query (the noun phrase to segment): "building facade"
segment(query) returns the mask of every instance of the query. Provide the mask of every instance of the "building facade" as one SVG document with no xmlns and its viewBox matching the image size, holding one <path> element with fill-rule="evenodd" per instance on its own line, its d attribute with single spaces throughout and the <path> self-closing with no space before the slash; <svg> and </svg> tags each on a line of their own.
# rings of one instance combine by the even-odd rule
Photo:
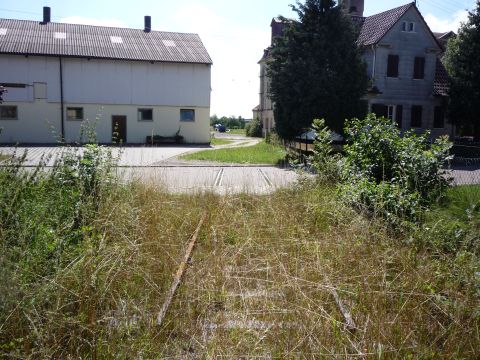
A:
<svg viewBox="0 0 480 360">
<path fill-rule="evenodd" d="M 198 35 L 151 31 L 150 18 L 146 16 L 144 30 L 51 23 L 48 8 L 42 22 L 0 19 L 0 84 L 8 90 L 0 107 L 0 143 L 54 143 L 62 140 L 69 143 L 86 141 L 86 132 L 94 133 L 99 143 L 123 142 L 139 144 L 145 142 L 147 136 L 156 135 L 172 138 L 177 132 L 187 143 L 209 143 L 209 129 L 211 78 L 211 60 Z"/>
<path fill-rule="evenodd" d="M 444 135 L 454 136 L 453 127 L 445 118 L 448 92 L 448 77 L 440 59 L 444 50 L 442 40 L 446 34 L 433 34 L 413 2 L 369 17 L 363 17 L 364 0 L 344 0 L 339 3 L 359 28 L 358 46 L 362 49 L 363 56 L 371 83 L 369 90 L 365 97 L 368 103 L 368 110 L 380 116 L 384 116 L 394 120 L 403 131 L 412 129 L 419 132 L 430 130 L 433 137 Z M 256 115 L 263 123 L 265 133 L 274 129 L 273 107 L 268 94 L 268 78 L 265 80 L 266 68 L 271 47 L 268 47 L 260 63 L 260 104 Z M 279 35 L 278 30 L 281 25 L 275 18 L 272 22 L 272 38 Z"/>
</svg>

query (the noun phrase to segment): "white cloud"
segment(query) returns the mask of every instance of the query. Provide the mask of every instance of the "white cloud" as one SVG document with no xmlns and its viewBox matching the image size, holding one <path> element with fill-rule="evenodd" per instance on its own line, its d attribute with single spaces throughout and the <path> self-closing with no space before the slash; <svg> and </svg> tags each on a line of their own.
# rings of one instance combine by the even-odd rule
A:
<svg viewBox="0 0 480 360">
<path fill-rule="evenodd" d="M 451 31 L 458 32 L 459 26 L 460 28 L 461 23 L 467 22 L 468 18 L 468 11 L 464 10 L 460 10 L 452 14 L 451 18 L 447 19 L 442 19 L 430 13 L 425 16 L 425 20 L 433 32 L 446 32 Z"/>
<path fill-rule="evenodd" d="M 75 24 L 91 25 L 95 26 L 116 27 L 129 27 L 123 21 L 115 19 L 99 19 L 91 18 L 76 16 L 66 17 L 61 19 L 60 22 L 64 23 Z"/>
</svg>

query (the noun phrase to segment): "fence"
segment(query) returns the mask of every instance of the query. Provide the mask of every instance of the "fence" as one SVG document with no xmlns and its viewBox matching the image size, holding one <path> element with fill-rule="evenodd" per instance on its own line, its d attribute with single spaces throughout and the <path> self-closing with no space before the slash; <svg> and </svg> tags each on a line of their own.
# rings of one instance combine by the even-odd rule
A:
<svg viewBox="0 0 480 360">
<path fill-rule="evenodd" d="M 480 184 L 480 142 L 464 141 L 456 141 L 452 150 L 454 158 L 451 164 L 451 173 L 455 185 L 467 185 Z"/>
</svg>

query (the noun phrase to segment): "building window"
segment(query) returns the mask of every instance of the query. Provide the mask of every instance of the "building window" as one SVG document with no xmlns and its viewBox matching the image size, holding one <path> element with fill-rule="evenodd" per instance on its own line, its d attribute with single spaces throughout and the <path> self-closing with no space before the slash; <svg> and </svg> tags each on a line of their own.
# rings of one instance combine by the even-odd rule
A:
<svg viewBox="0 0 480 360">
<path fill-rule="evenodd" d="M 67 107 L 67 119 L 70 120 L 83 120 L 83 108 L 79 107 Z"/>
<path fill-rule="evenodd" d="M 414 22 L 410 22 L 404 21 L 402 24 L 402 31 L 405 32 L 415 32 L 415 24 Z"/>
<path fill-rule="evenodd" d="M 422 126 L 422 110 L 423 112 L 422 106 L 414 105 L 411 109 L 411 127 L 414 128 L 421 128 Z"/>
<path fill-rule="evenodd" d="M 445 127 L 445 116 L 444 109 L 440 106 L 435 106 L 434 111 L 434 128 L 441 129 Z"/>
<path fill-rule="evenodd" d="M 377 118 L 383 117 L 387 117 L 388 115 L 388 111 L 386 106 L 382 104 L 372 104 L 371 108 L 371 112 L 375 114 Z"/>
<path fill-rule="evenodd" d="M 18 115 L 17 106 L 0 106 L 0 119 L 3 120 L 16 120 L 18 119 Z"/>
<path fill-rule="evenodd" d="M 149 108 L 151 109 L 138 109 L 138 121 L 153 121 L 153 109 Z"/>
<path fill-rule="evenodd" d="M 181 109 L 180 112 L 180 121 L 188 121 L 192 122 L 195 121 L 195 110 L 193 109 Z"/>
<path fill-rule="evenodd" d="M 414 66 L 414 79 L 424 79 L 425 67 L 425 58 L 423 57 L 415 57 Z"/>
<path fill-rule="evenodd" d="M 387 108 L 387 118 L 391 120 L 395 120 L 395 116 L 394 112 L 395 110 L 395 106 L 391 105 L 388 105 Z"/>
<path fill-rule="evenodd" d="M 396 108 L 396 120 L 395 118 L 398 127 L 401 129 L 402 128 L 403 116 L 403 106 L 401 105 L 397 105 Z"/>
<path fill-rule="evenodd" d="M 399 57 L 398 55 L 388 55 L 387 72 L 387 77 L 397 78 L 398 77 Z"/>
</svg>

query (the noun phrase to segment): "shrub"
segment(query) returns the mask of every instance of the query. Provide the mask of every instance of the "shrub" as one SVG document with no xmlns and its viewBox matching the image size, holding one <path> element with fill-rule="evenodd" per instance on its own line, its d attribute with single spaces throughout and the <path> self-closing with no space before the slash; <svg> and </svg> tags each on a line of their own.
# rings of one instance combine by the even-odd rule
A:
<svg viewBox="0 0 480 360">
<path fill-rule="evenodd" d="M 339 191 L 340 195 L 347 203 L 373 214 L 383 217 L 391 223 L 397 224 L 405 220 L 417 220 L 421 210 L 444 197 L 450 181 L 443 167 L 450 158 L 449 153 L 451 146 L 447 138 L 439 138 L 433 143 L 428 142 L 429 132 L 417 135 L 410 131 L 402 134 L 393 121 L 370 114 L 364 120 L 354 119 L 346 122 L 345 132 L 347 139 L 345 150 L 345 160 L 341 168 Z M 328 141 L 328 129 L 319 129 L 319 139 L 315 142 L 316 151 L 314 158 L 314 165 L 320 169 L 331 161 L 331 153 L 325 146 Z M 322 122 L 317 122 L 317 127 L 325 126 Z"/>
<path fill-rule="evenodd" d="M 246 129 L 246 135 L 252 137 L 262 137 L 262 125 L 259 119 L 257 118 L 258 119 L 254 119 L 249 125 L 248 123 L 245 129 Z"/>
<path fill-rule="evenodd" d="M 325 119 L 314 119 L 312 128 L 316 133 L 316 141 L 314 141 L 314 145 L 313 156 L 309 159 L 316 170 L 321 181 L 334 182 L 338 181 L 340 177 L 341 161 L 341 156 L 335 152 L 332 146 L 332 133 L 325 124 Z"/>
</svg>

